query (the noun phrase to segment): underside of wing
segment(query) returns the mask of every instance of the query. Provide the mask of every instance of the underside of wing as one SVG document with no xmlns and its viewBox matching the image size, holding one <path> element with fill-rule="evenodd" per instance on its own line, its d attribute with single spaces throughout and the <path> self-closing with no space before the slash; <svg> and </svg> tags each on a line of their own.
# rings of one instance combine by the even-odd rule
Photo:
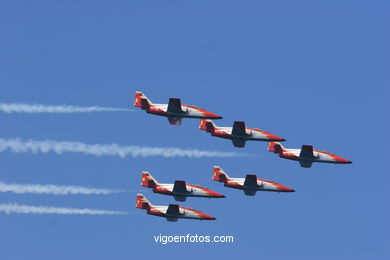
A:
<svg viewBox="0 0 390 260">
<path fill-rule="evenodd" d="M 177 222 L 178 220 L 178 218 L 172 217 L 167 217 L 167 219 L 166 217 L 167 221 L 172 222 Z"/>
<path fill-rule="evenodd" d="M 299 157 L 304 158 L 314 158 L 313 150 L 313 146 L 309 145 L 303 145 L 301 149 Z"/>
<path fill-rule="evenodd" d="M 247 174 L 244 183 L 245 188 L 246 187 L 253 187 L 253 188 L 258 186 L 257 181 L 257 176 L 255 175 Z"/>
<path fill-rule="evenodd" d="M 175 195 L 173 196 L 176 201 L 178 201 L 182 202 L 186 201 L 186 196 Z"/>
<path fill-rule="evenodd" d="M 255 196 L 256 194 L 256 190 L 245 189 L 243 190 L 245 195 L 250 196 Z"/>
<path fill-rule="evenodd" d="M 182 120 L 183 119 L 179 118 L 168 117 L 168 120 L 171 125 L 181 125 Z"/>
<path fill-rule="evenodd" d="M 312 161 L 306 161 L 303 160 L 299 161 L 301 167 L 306 168 L 311 168 L 312 164 Z"/>
<path fill-rule="evenodd" d="M 232 142 L 235 147 L 241 147 L 239 148 L 245 147 L 246 141 L 247 140 L 241 139 L 232 139 Z"/>
<path fill-rule="evenodd" d="M 245 122 L 241 121 L 235 121 L 233 127 L 232 131 L 232 135 L 237 136 L 244 136 L 248 135 L 246 133 L 245 126 Z"/>
<path fill-rule="evenodd" d="M 167 111 L 169 113 L 183 113 L 183 111 L 181 105 L 181 100 L 178 98 L 170 98 L 169 101 Z"/>
</svg>

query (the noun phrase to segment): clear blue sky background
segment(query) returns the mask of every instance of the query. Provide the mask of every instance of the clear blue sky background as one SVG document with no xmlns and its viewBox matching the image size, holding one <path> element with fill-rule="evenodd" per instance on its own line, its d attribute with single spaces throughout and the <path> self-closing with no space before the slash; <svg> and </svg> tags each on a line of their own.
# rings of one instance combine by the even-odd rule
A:
<svg viewBox="0 0 390 260">
<path fill-rule="evenodd" d="M 135 208 L 135 192 L 108 196 L 57 196 L 0 194 L 0 203 L 16 202 L 21 204 L 120 210 L 137 213 L 126 216 L 0 215 L 0 259 L 149 259 L 153 257 L 194 259 L 215 257 L 227 259 L 241 257 L 272 259 L 389 259 L 389 235 L 388 172 L 384 172 L 385 145 L 388 141 L 388 108 L 385 104 L 385 50 L 388 46 L 386 6 L 379 1 L 298 1 L 0 1 L 0 76 L 1 102 L 18 102 L 52 104 L 93 105 L 128 108 L 132 106 L 134 90 L 142 90 L 152 101 L 165 103 L 169 97 L 180 97 L 183 103 L 198 105 L 223 116 L 217 124 L 229 126 L 235 120 L 245 120 L 247 125 L 268 130 L 287 139 L 286 146 L 293 147 L 309 144 L 328 150 L 353 161 L 352 165 L 315 164 L 311 169 L 300 168 L 298 163 L 281 159 L 266 151 L 266 143 L 248 143 L 245 150 L 234 148 L 230 141 L 211 137 L 198 129 L 198 120 L 185 120 L 180 127 L 170 126 L 166 119 L 139 112 L 66 115 L 52 115 L 0 114 L 0 138 L 46 139 L 168 147 L 197 148 L 208 150 L 239 151 L 260 155 L 256 158 L 224 159 L 149 158 L 145 159 L 88 156 L 80 154 L 42 155 L 0 153 L 0 179 L 7 182 L 76 185 L 117 189 L 140 189 L 140 171 L 148 170 L 164 183 L 182 179 L 194 184 L 201 184 L 227 195 L 226 199 L 214 200 L 190 198 L 183 205 L 197 208 L 218 218 L 214 222 L 182 220 L 173 224 Z M 253 173 L 263 178 L 270 178 L 297 190 L 292 194 L 258 193 L 256 197 L 247 197 L 240 191 L 225 188 L 211 179 L 212 165 L 221 165 L 232 177 Z M 153 235 L 184 235 L 188 233 L 207 235 L 235 235 L 235 244 L 173 244 L 164 246 L 153 242 Z M 145 191 L 145 195 L 155 204 L 164 205 L 174 202 L 172 198 Z"/>
</svg>

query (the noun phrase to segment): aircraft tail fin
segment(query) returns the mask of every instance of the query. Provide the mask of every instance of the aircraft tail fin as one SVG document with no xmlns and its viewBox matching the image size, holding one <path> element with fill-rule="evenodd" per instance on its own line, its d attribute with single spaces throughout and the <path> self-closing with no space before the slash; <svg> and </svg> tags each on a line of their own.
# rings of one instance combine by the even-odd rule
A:
<svg viewBox="0 0 390 260">
<path fill-rule="evenodd" d="M 216 125 L 212 120 L 208 119 L 202 119 L 200 120 L 199 129 L 201 130 L 205 130 L 207 132 L 213 132 L 217 126 Z"/>
<path fill-rule="evenodd" d="M 221 167 L 217 166 L 214 166 L 213 169 L 213 180 L 221 182 L 224 182 L 228 180 L 229 178 L 229 176 L 223 171 Z"/>
<path fill-rule="evenodd" d="M 285 148 L 278 142 L 269 142 L 268 145 L 268 151 L 273 152 L 279 154 L 283 153 L 283 151 Z"/>
<path fill-rule="evenodd" d="M 136 208 L 144 209 L 149 210 L 152 205 L 144 196 L 143 194 L 137 194 L 136 204 Z"/>
<path fill-rule="evenodd" d="M 142 174 L 142 180 L 141 184 L 143 187 L 154 188 L 156 187 L 158 183 L 155 179 L 149 172 L 145 171 L 143 171 Z"/>
<path fill-rule="evenodd" d="M 150 108 L 150 104 L 152 104 L 152 102 L 141 92 L 140 91 L 136 91 L 135 94 L 134 105 L 135 107 L 139 107 L 145 110 L 149 110 Z"/>
</svg>

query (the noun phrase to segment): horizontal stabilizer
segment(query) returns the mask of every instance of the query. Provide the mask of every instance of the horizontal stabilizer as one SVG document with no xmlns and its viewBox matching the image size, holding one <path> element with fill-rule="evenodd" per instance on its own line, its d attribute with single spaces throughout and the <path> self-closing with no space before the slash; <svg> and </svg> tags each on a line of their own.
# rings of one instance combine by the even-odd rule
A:
<svg viewBox="0 0 390 260">
<path fill-rule="evenodd" d="M 278 142 L 269 142 L 268 145 L 268 151 L 273 152 L 277 154 L 282 154 L 284 149 L 284 147 Z"/>
<path fill-rule="evenodd" d="M 217 166 L 214 166 L 213 169 L 213 175 L 212 179 L 216 181 L 222 182 L 226 182 L 229 178 L 227 174 L 223 171 L 221 167 Z"/>
<path fill-rule="evenodd" d="M 136 208 L 146 209 L 149 210 L 151 206 L 151 203 L 141 194 L 137 194 L 136 204 Z"/>
<path fill-rule="evenodd" d="M 150 109 L 150 104 L 147 99 L 141 98 L 141 108 L 147 111 L 151 110 Z"/>
</svg>

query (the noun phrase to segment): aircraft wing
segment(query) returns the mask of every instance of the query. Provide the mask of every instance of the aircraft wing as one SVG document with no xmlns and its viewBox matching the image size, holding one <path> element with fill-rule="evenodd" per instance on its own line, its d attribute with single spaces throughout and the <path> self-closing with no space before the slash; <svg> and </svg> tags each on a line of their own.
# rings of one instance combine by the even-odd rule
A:
<svg viewBox="0 0 390 260">
<path fill-rule="evenodd" d="M 167 112 L 172 113 L 183 113 L 183 111 L 181 105 L 181 100 L 178 98 L 170 98 L 169 101 L 168 105 Z"/>
<path fill-rule="evenodd" d="M 239 136 L 244 136 L 248 135 L 246 133 L 245 126 L 245 122 L 241 121 L 235 121 L 233 127 L 232 131 L 232 135 Z"/>
<path fill-rule="evenodd" d="M 311 161 L 307 161 L 301 160 L 303 161 L 299 161 L 301 167 L 306 168 L 311 168 L 312 164 L 312 162 Z"/>
<path fill-rule="evenodd" d="M 181 120 L 182 122 L 181 118 L 168 117 L 168 120 L 171 125 L 181 125 Z"/>
<path fill-rule="evenodd" d="M 232 142 L 235 147 L 245 147 L 246 140 L 242 139 L 232 139 Z"/>
<path fill-rule="evenodd" d="M 173 192 L 182 193 L 187 193 L 186 183 L 185 181 L 177 180 L 176 180 L 174 184 L 173 191 Z"/>
<path fill-rule="evenodd" d="M 245 187 L 256 187 L 258 186 L 257 181 L 257 177 L 256 175 L 252 175 L 248 174 L 245 179 L 244 184 Z"/>
<path fill-rule="evenodd" d="M 175 195 L 173 196 L 176 201 L 178 201 L 182 202 L 186 201 L 187 196 L 186 196 Z"/>
<path fill-rule="evenodd" d="M 301 151 L 299 157 L 304 158 L 314 158 L 313 150 L 313 146 L 309 145 L 303 145 L 301 149 Z"/>
<path fill-rule="evenodd" d="M 178 216 L 180 215 L 179 206 L 178 204 L 169 204 L 166 214 L 170 216 Z"/>
<path fill-rule="evenodd" d="M 255 190 L 245 189 L 243 190 L 245 195 L 250 196 L 255 196 L 257 191 Z"/>
</svg>

